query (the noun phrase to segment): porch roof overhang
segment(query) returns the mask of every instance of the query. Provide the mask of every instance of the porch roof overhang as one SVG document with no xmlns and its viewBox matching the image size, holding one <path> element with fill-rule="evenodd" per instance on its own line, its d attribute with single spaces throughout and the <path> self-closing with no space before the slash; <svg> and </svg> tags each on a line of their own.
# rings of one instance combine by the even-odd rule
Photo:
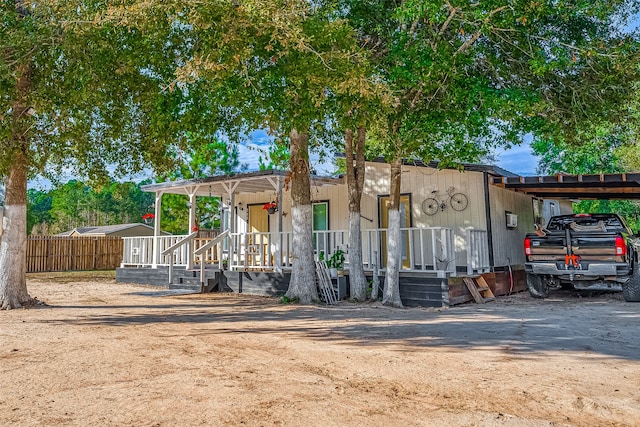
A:
<svg viewBox="0 0 640 427">
<path fill-rule="evenodd" d="M 574 175 L 560 174 L 549 176 L 505 177 L 490 177 L 490 182 L 494 185 L 541 198 L 556 199 L 627 200 L 634 199 L 640 199 L 640 173 L 635 173 Z"/>
<path fill-rule="evenodd" d="M 268 170 L 216 176 L 198 179 L 174 181 L 144 185 L 141 189 L 147 192 L 161 192 L 167 194 L 195 194 L 199 196 L 218 196 L 230 194 L 253 193 L 277 190 L 279 185 L 284 183 L 289 172 L 278 170 Z M 311 176 L 312 184 L 318 186 L 330 186 L 344 183 L 344 177 L 329 177 Z"/>
</svg>

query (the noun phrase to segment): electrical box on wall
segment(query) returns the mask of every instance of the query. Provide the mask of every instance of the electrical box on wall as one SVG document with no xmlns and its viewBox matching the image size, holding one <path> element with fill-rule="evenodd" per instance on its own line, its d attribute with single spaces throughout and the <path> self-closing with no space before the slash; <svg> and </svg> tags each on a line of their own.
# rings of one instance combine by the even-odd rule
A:
<svg viewBox="0 0 640 427">
<path fill-rule="evenodd" d="M 510 229 L 517 228 L 517 215 L 510 212 L 506 212 L 506 227 Z"/>
</svg>

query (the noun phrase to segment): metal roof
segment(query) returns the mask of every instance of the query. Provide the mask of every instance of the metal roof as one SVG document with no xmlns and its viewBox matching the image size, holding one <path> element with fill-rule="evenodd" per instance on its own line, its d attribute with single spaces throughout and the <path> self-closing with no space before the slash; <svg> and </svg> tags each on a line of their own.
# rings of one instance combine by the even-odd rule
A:
<svg viewBox="0 0 640 427">
<path fill-rule="evenodd" d="M 487 172 L 490 176 L 505 177 L 519 177 L 518 175 L 507 170 L 494 165 L 490 165 L 469 163 L 462 163 L 459 165 L 461 170 L 472 172 Z M 426 167 L 436 169 L 440 169 L 440 162 L 436 161 L 426 162 L 419 160 L 415 160 L 403 159 L 403 165 L 411 166 Z M 370 161 L 378 163 L 387 163 L 386 159 L 380 157 Z M 441 169 L 450 169 L 448 170 L 458 169 L 455 167 L 444 167 Z"/>
<path fill-rule="evenodd" d="M 56 235 L 61 236 L 69 236 L 76 232 L 81 235 L 107 235 L 128 229 L 141 226 L 147 228 L 154 229 L 148 225 L 140 223 L 127 223 L 125 224 L 121 224 L 102 226 L 93 226 L 79 227 Z"/>
<path fill-rule="evenodd" d="M 216 176 L 198 179 L 174 181 L 145 185 L 140 188 L 144 191 L 151 192 L 159 192 L 177 194 L 195 194 L 199 196 L 218 196 L 227 195 L 233 188 L 233 193 L 237 194 L 244 193 L 252 193 L 266 191 L 277 191 L 279 185 L 283 185 L 288 175 L 288 171 L 272 170 L 259 171 Z M 336 185 L 344 183 L 344 179 L 342 178 L 311 176 L 312 184 L 317 186 Z"/>
<path fill-rule="evenodd" d="M 599 199 L 603 200 L 612 199 L 626 200 L 633 199 L 640 199 L 640 173 L 632 173 L 604 174 L 584 174 L 576 175 L 560 174 L 548 176 L 510 177 L 491 177 L 491 183 L 498 186 L 542 198 L 591 199 Z"/>
</svg>

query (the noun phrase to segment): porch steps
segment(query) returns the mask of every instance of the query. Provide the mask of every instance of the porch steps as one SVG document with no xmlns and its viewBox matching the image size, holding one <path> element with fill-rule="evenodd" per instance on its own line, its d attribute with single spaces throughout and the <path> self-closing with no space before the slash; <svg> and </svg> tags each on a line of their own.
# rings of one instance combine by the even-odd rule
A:
<svg viewBox="0 0 640 427">
<path fill-rule="evenodd" d="M 200 270 L 187 270 L 183 269 L 174 271 L 173 283 L 168 284 L 168 289 L 176 289 L 191 290 L 195 292 L 210 292 L 218 287 L 220 276 L 218 269 L 205 269 L 204 288 L 203 290 L 200 275 Z"/>
<path fill-rule="evenodd" d="M 495 300 L 495 297 L 493 293 L 485 280 L 481 275 L 465 277 L 464 276 L 463 280 L 476 303 L 483 304 L 483 303 Z"/>
</svg>

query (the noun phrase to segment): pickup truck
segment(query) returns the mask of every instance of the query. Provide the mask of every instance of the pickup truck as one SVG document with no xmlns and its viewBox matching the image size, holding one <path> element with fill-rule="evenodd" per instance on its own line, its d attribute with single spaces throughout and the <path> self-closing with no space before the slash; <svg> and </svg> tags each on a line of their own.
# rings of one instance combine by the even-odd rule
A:
<svg viewBox="0 0 640 427">
<path fill-rule="evenodd" d="M 636 302 L 640 301 L 640 274 L 637 249 L 635 245 L 637 236 L 633 234 L 622 218 L 616 214 L 597 214 L 556 215 L 550 219 L 548 225 L 525 237 L 524 248 L 526 259 L 525 267 L 527 286 L 531 295 L 536 298 L 546 298 L 554 288 L 599 289 L 622 290 L 625 300 Z"/>
</svg>

